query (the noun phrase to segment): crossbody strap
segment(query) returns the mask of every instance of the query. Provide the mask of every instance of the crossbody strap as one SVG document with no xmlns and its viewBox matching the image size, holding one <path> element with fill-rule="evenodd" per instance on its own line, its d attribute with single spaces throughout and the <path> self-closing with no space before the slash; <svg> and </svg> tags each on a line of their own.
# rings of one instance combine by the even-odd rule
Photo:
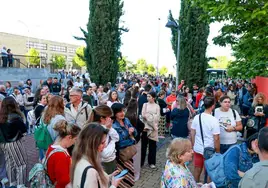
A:
<svg viewBox="0 0 268 188">
<path fill-rule="evenodd" d="M 85 183 L 86 179 L 86 177 L 88 169 L 93 168 L 95 167 L 92 166 L 87 166 L 84 170 L 82 174 L 81 183 L 80 188 L 84 188 Z M 98 188 L 100 188 L 100 185 L 98 180 L 97 179 L 98 183 Z"/>
<path fill-rule="evenodd" d="M 204 138 L 202 126 L 201 118 L 202 112 L 199 116 L 199 122 L 201 135 L 202 141 L 204 146 L 205 146 L 204 143 Z"/>
<path fill-rule="evenodd" d="M 46 157 L 43 164 L 44 164 L 45 169 L 47 169 L 47 163 L 50 157 L 54 154 L 58 152 L 64 152 L 66 155 L 66 152 L 62 149 L 57 148 L 53 150 L 49 153 L 48 157 Z"/>
</svg>

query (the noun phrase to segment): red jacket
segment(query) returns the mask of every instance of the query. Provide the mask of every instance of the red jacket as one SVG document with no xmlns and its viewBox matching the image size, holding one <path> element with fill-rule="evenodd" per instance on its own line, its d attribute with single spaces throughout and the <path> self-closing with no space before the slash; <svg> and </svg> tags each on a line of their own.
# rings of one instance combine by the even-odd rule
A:
<svg viewBox="0 0 268 188">
<path fill-rule="evenodd" d="M 70 172 L 71 162 L 71 158 L 66 149 L 66 152 L 57 152 L 52 155 L 49 159 L 47 163 L 47 168 L 48 174 L 53 184 L 57 183 L 55 188 L 65 188 L 66 185 L 70 183 Z M 59 146 L 55 146 L 51 145 L 52 146 L 49 146 L 46 156 L 47 157 L 51 151 L 55 149 L 56 147 L 58 148 L 62 148 Z"/>
<path fill-rule="evenodd" d="M 195 107 L 198 108 L 199 104 L 200 101 L 203 95 L 203 93 L 198 92 L 196 96 L 196 102 Z"/>
</svg>

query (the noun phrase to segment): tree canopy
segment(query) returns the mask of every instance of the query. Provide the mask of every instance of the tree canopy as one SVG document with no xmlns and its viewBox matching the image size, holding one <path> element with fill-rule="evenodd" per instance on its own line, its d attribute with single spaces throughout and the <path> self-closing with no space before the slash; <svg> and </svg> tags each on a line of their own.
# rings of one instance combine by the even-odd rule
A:
<svg viewBox="0 0 268 188">
<path fill-rule="evenodd" d="M 220 21 L 218 22 L 224 21 L 224 25 L 220 31 L 220 35 L 213 39 L 215 44 L 222 46 L 231 45 L 236 60 L 228 66 L 228 74 L 232 76 L 241 76 L 248 78 L 254 77 L 258 75 L 268 75 L 268 26 L 268 4 L 267 0 L 261 0 L 255 1 L 245 0 L 241 1 L 235 0 L 221 1 L 215 0 L 194 0 L 196 6 L 202 7 L 205 13 L 200 18 L 211 22 Z"/>
<path fill-rule="evenodd" d="M 161 75 L 166 75 L 168 72 L 168 70 L 166 66 L 164 66 L 160 68 L 159 73 Z"/>
<path fill-rule="evenodd" d="M 207 22 L 198 18 L 202 15 L 203 11 L 201 8 L 192 6 L 192 1 L 188 0 L 181 0 L 181 6 L 180 15 L 178 20 L 175 19 L 170 11 L 168 19 L 179 23 L 179 28 L 181 33 L 180 38 L 180 45 L 179 68 L 179 80 L 185 80 L 188 86 L 192 86 L 193 84 L 197 84 L 200 86 L 204 86 L 206 82 L 206 71 L 208 64 L 206 56 L 207 40 L 209 33 L 209 26 Z M 177 57 L 177 52 L 178 32 L 177 28 L 171 28 L 172 34 L 171 43 L 175 54 Z"/>
<path fill-rule="evenodd" d="M 85 49 L 85 47 L 81 46 L 76 49 L 76 53 L 74 57 L 73 58 L 72 63 L 73 61 L 73 66 L 78 67 L 85 67 L 86 65 L 86 61 L 84 53 Z"/>
<path fill-rule="evenodd" d="M 105 84 L 109 82 L 115 83 L 117 74 L 119 70 L 118 59 L 122 56 L 120 52 L 121 42 L 121 37 L 122 33 L 129 30 L 119 26 L 120 22 L 120 18 L 123 13 L 123 2 L 120 0 L 106 1 L 108 0 L 90 0 L 89 11 L 90 12 L 87 27 L 87 31 L 81 29 L 85 37 L 74 37 L 79 40 L 83 40 L 86 42 L 85 57 L 88 71 L 91 76 L 91 80 L 97 84 Z"/>
<path fill-rule="evenodd" d="M 230 63 L 232 61 L 227 58 L 229 57 L 223 56 L 217 56 L 217 57 L 212 59 L 212 60 L 209 61 L 209 64 L 211 67 L 216 69 L 217 68 L 222 68 L 226 69 Z"/>
<path fill-rule="evenodd" d="M 32 65 L 39 65 L 40 63 L 40 52 L 34 48 L 30 48 L 28 52 L 26 53 L 27 54 L 25 55 L 29 57 L 26 57 L 26 61 L 30 63 Z"/>
<path fill-rule="evenodd" d="M 66 59 L 67 58 L 63 55 L 57 54 L 53 54 L 51 58 L 52 65 L 54 69 L 61 69 L 65 67 Z"/>
</svg>

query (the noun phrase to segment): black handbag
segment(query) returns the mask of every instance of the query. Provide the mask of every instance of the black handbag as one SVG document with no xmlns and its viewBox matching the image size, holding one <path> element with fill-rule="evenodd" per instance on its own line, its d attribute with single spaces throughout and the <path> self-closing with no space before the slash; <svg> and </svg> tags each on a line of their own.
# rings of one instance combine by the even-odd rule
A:
<svg viewBox="0 0 268 188">
<path fill-rule="evenodd" d="M 201 134 L 203 144 L 204 148 L 203 156 L 205 159 L 206 160 L 212 157 L 212 156 L 215 152 L 215 149 L 212 147 L 205 147 L 204 142 L 204 138 L 202 126 L 201 119 L 201 115 L 203 114 L 200 114 L 199 117 L 199 122 Z"/>
</svg>

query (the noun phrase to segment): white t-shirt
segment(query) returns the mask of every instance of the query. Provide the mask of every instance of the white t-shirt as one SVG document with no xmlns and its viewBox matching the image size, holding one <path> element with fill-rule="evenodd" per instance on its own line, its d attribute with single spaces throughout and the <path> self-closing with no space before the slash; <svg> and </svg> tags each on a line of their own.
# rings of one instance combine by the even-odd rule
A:
<svg viewBox="0 0 268 188">
<path fill-rule="evenodd" d="M 201 118 L 202 127 L 204 139 L 204 144 L 203 146 L 203 143 L 200 128 L 199 121 L 199 117 L 200 115 L 195 116 L 193 121 L 192 124 L 192 129 L 196 130 L 194 148 L 193 148 L 195 152 L 203 155 L 204 150 L 204 146 L 205 144 L 205 147 L 213 147 L 214 149 L 214 137 L 212 136 L 220 134 L 220 127 L 217 119 L 211 115 L 206 113 L 202 113 Z"/>
<path fill-rule="evenodd" d="M 237 134 L 235 131 L 231 132 L 230 132 L 225 131 L 224 125 L 226 127 L 230 126 L 235 127 L 237 122 L 241 121 L 241 119 L 237 111 L 235 110 L 236 115 L 236 119 L 235 121 L 234 115 L 231 108 L 230 108 L 228 112 L 224 112 L 219 109 L 221 108 L 217 108 L 216 110 L 215 108 L 215 115 L 214 113 L 215 118 L 217 118 L 219 122 L 220 128 L 220 144 L 235 144 L 237 141 Z"/>
</svg>

